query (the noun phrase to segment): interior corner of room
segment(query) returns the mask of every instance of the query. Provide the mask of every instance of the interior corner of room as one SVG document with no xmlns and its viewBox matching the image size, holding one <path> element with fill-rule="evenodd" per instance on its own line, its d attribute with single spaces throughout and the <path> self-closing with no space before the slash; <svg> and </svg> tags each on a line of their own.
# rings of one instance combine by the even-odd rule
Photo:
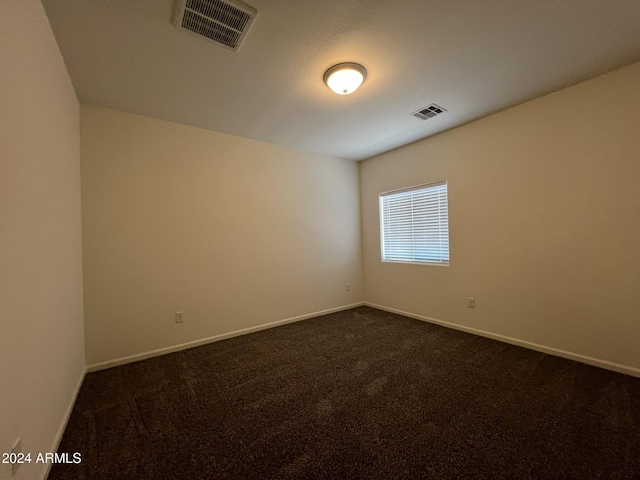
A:
<svg viewBox="0 0 640 480">
<path fill-rule="evenodd" d="M 299 57 L 302 74 L 287 64 L 278 78 L 295 78 L 279 101 L 295 103 L 303 121 L 280 119 L 269 99 L 255 93 L 256 75 L 238 77 L 252 101 L 263 101 L 254 111 L 222 111 L 232 128 L 253 115 L 253 138 L 191 124 L 179 116 L 198 106 L 185 90 L 174 92 L 185 104 L 173 118 L 151 103 L 136 113 L 99 101 L 126 83 L 115 78 L 108 89 L 94 96 L 88 89 L 92 73 L 78 68 L 84 54 L 70 54 L 74 34 L 62 18 L 72 2 L 9 0 L 0 5 L 0 332 L 0 452 L 9 452 L 19 437 L 23 451 L 55 452 L 86 373 L 363 305 L 373 307 L 635 376 L 640 376 L 640 219 L 640 107 L 640 49 L 621 65 L 596 65 L 576 81 L 494 110 L 424 136 L 416 130 L 382 152 L 374 121 L 335 142 L 332 135 L 358 120 L 343 103 L 317 107 L 325 102 L 373 102 L 375 89 L 392 88 L 393 70 L 367 66 L 366 41 L 356 36 L 347 37 L 367 68 L 360 91 L 338 98 L 322 82 L 322 74 L 334 63 L 350 61 L 335 48 L 317 51 L 318 61 Z M 381 261 L 380 194 L 444 180 L 448 188 L 449 260 L 446 266 Z M 266 2 L 256 1 L 258 16 L 240 51 L 218 55 L 248 55 L 269 21 Z M 403 121 L 423 122 L 409 114 L 425 99 L 422 93 L 399 98 L 383 115 L 402 111 Z M 46 478 L 50 465 L 34 463 L 21 467 L 15 478 Z M 518 83 L 517 71 L 510 78 L 487 81 L 487 95 L 493 94 L 497 83 Z M 464 92 L 445 92 L 451 107 L 462 108 Z M 112 19 L 117 2 L 95 2 L 106 18 Z M 285 41 L 274 31 L 264 35 L 278 45 Z M 371 117 L 376 113 L 364 105 L 358 114 Z M 259 119 L 263 105 L 273 116 Z M 172 82 L 180 76 L 175 72 L 163 72 Z M 308 149 L 296 144 L 306 134 Z M 287 132 L 275 127 L 290 120 Z M 0 478 L 10 470 L 0 463 Z"/>
</svg>

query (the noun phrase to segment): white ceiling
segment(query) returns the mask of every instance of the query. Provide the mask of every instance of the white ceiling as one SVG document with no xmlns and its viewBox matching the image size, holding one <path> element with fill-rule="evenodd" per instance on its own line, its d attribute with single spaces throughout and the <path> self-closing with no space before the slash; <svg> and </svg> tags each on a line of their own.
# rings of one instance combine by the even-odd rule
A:
<svg viewBox="0 0 640 480">
<path fill-rule="evenodd" d="M 244 0 L 259 13 L 240 50 L 234 53 L 171 25 L 173 0 L 42 0 L 80 101 L 92 104 L 348 159 L 360 160 L 431 135 L 594 76 L 640 60 L 640 1 L 634 0 Z M 323 84 L 322 75 L 329 66 L 346 61 L 362 63 L 368 70 L 368 79 L 356 93 L 338 97 Z M 409 114 L 433 102 L 449 111 L 425 122 Z"/>
</svg>

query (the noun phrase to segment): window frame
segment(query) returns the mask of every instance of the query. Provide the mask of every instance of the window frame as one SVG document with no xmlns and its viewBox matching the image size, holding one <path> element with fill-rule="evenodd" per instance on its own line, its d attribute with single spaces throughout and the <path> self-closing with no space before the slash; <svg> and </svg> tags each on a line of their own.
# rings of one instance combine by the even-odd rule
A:
<svg viewBox="0 0 640 480">
<path fill-rule="evenodd" d="M 450 244 L 448 194 L 448 184 L 447 180 L 440 181 L 416 185 L 408 187 L 383 192 L 379 194 L 380 239 L 380 257 L 382 262 L 389 263 L 399 263 L 423 265 L 450 266 Z M 444 217 L 446 221 L 446 233 L 443 235 L 446 239 L 446 259 L 442 257 L 438 259 L 428 260 L 424 260 L 416 259 L 415 250 L 416 252 L 415 244 L 411 246 L 411 258 L 385 258 L 385 215 L 384 198 L 398 194 L 399 194 L 445 186 L 445 202 L 437 201 L 439 207 L 444 203 L 446 207 L 446 211 Z M 438 228 L 442 225 L 443 214 L 439 211 L 437 217 L 439 219 Z M 412 237 L 414 231 L 415 225 L 412 218 L 411 223 Z M 411 213 L 414 214 L 413 203 Z M 442 238 L 442 232 L 438 235 Z"/>
</svg>

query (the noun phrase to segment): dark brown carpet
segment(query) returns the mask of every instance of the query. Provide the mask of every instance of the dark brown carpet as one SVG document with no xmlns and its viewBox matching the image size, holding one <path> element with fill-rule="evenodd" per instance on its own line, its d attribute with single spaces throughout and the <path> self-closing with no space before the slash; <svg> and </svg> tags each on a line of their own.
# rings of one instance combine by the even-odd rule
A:
<svg viewBox="0 0 640 480">
<path fill-rule="evenodd" d="M 82 452 L 81 465 L 53 465 L 49 479 L 117 480 L 122 479 L 274 479 L 323 478 L 347 479 L 454 478 L 558 478 L 593 479 L 640 478 L 640 379 L 634 378 L 365 307 L 361 307 L 87 375 L 58 452 Z"/>
</svg>

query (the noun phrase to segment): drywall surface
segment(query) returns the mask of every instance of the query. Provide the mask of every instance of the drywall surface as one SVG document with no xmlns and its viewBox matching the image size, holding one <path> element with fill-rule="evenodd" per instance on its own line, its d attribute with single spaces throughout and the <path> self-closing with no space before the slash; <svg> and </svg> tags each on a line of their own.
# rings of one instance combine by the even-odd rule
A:
<svg viewBox="0 0 640 480">
<path fill-rule="evenodd" d="M 353 162 L 302 152 L 284 147 L 83 104 L 81 114 L 86 355 L 89 365 L 181 344 L 362 301 L 358 165 Z M 174 314 L 184 311 L 184 323 L 176 324 Z"/>
<path fill-rule="evenodd" d="M 14 479 L 35 479 L 46 475 L 47 465 L 35 462 L 37 453 L 49 452 L 55 447 L 69 408 L 75 397 L 75 390 L 84 373 L 83 318 L 82 293 L 79 105 L 41 3 L 36 0 L 3 0 L 0 4 L 0 361 L 0 452 L 9 452 L 17 436 L 22 438 L 22 453 L 32 453 L 32 463 L 20 467 Z M 0 464 L 0 478 L 11 478 L 10 464 Z"/>
<path fill-rule="evenodd" d="M 361 192 L 365 297 L 368 302 L 629 367 L 640 368 L 640 248 L 640 134 L 640 63 L 635 64 L 361 163 Z M 380 262 L 378 197 L 381 192 L 441 180 L 448 181 L 451 261 L 449 267 Z M 476 309 L 466 308 L 466 297 L 476 298 Z"/>
</svg>

